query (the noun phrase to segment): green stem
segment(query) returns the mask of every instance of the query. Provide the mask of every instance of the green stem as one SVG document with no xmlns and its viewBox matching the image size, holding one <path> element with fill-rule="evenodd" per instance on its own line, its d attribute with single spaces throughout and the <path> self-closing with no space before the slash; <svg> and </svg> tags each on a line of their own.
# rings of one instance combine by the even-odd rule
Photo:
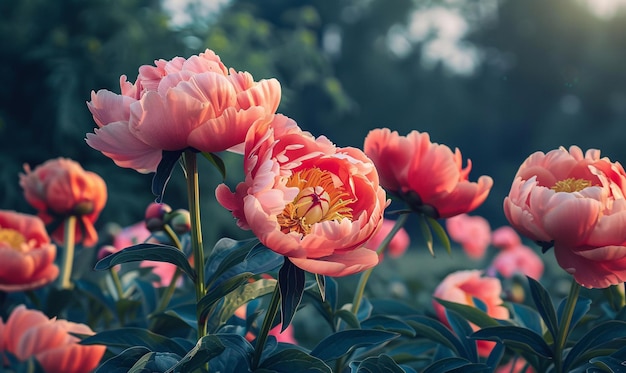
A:
<svg viewBox="0 0 626 373">
<path fill-rule="evenodd" d="M 554 359 L 555 361 L 555 373 L 563 373 L 563 352 L 566 346 L 568 336 L 571 323 L 581 286 L 580 286 L 573 277 L 572 282 L 565 306 L 563 312 L 559 326 L 558 334 L 555 343 Z"/>
<path fill-rule="evenodd" d="M 162 296 L 157 307 L 154 312 L 155 314 L 160 312 L 164 310 L 167 306 L 173 295 L 175 291 L 179 277 L 182 275 L 182 271 L 177 267 L 171 281 Z M 163 225 L 163 229 L 174 244 L 179 250 L 183 251 L 182 243 L 180 241 L 178 237 L 171 227 L 167 224 Z"/>
<path fill-rule="evenodd" d="M 352 303 L 351 312 L 356 315 L 359 309 L 364 293 L 367 282 L 372 272 L 374 267 L 372 267 L 361 274 L 357 287 L 357 289 L 354 295 Z M 375 252 L 379 255 L 383 254 L 386 249 L 393 238 L 396 234 L 403 226 L 406 222 L 408 218 L 409 214 L 402 214 L 396 221 L 393 227 L 389 233 L 381 243 Z"/>
<path fill-rule="evenodd" d="M 183 153 L 184 164 L 187 181 L 187 187 L 188 201 L 191 224 L 191 241 L 196 279 L 195 283 L 196 297 L 196 301 L 199 302 L 205 294 L 204 267 L 204 255 L 202 241 L 202 233 L 200 219 L 199 192 L 197 161 L 195 152 L 188 150 Z M 200 317 L 198 312 L 198 340 L 206 335 L 206 323 Z"/>
<path fill-rule="evenodd" d="M 280 295 L 280 291 L 278 282 L 275 287 L 269 304 L 267 310 L 265 317 L 255 343 L 255 349 L 253 358 L 252 365 L 253 370 L 257 368 L 267 339 L 268 335 L 278 311 L 281 296 Z"/>
<path fill-rule="evenodd" d="M 117 295 L 117 299 L 120 300 L 123 298 L 123 290 L 119 275 L 115 267 L 111 267 L 109 270 L 110 274 L 116 290 Z"/>
<path fill-rule="evenodd" d="M 76 216 L 71 216 L 67 217 L 64 223 L 64 249 L 61 254 L 61 272 L 57 280 L 57 287 L 61 289 L 72 289 L 71 276 L 74 257 L 75 244 Z"/>
</svg>

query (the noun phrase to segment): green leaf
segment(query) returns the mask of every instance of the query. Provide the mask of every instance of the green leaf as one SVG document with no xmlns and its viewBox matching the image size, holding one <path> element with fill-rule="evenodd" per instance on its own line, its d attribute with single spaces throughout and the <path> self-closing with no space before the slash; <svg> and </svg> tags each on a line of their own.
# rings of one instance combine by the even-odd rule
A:
<svg viewBox="0 0 626 373">
<path fill-rule="evenodd" d="M 454 371 L 466 373 L 485 372 L 491 372 L 491 368 L 483 364 L 474 364 L 467 360 L 457 357 L 451 357 L 449 358 L 440 359 L 434 362 L 425 369 L 422 373 L 444 373 Z"/>
<path fill-rule="evenodd" d="M 330 335 L 317 344 L 310 354 L 326 362 L 335 360 L 347 354 L 358 347 L 369 346 L 373 345 L 378 346 L 397 338 L 400 334 L 377 330 L 345 330 Z"/>
<path fill-rule="evenodd" d="M 496 326 L 481 329 L 473 333 L 471 338 L 482 340 L 500 341 L 509 347 L 518 349 L 529 352 L 548 358 L 552 357 L 552 351 L 551 349 L 541 336 L 530 330 L 522 327 L 514 326 Z"/>
<path fill-rule="evenodd" d="M 147 371 L 152 372 L 163 372 L 167 370 L 178 363 L 180 356 L 172 353 L 154 352 L 149 352 L 140 358 L 128 371 L 128 373 L 143 373 Z"/>
<path fill-rule="evenodd" d="M 432 319 L 425 316 L 415 316 L 405 321 L 416 330 L 416 335 L 429 339 L 448 348 L 453 351 L 456 355 L 460 355 L 464 350 L 464 346 L 458 338 L 442 323 L 437 320 Z"/>
<path fill-rule="evenodd" d="M 350 311 L 351 310 L 344 309 L 340 309 L 335 312 L 335 316 L 346 322 L 346 324 L 352 328 L 357 329 L 361 329 L 361 327 L 360 323 L 355 314 Z"/>
<path fill-rule="evenodd" d="M 205 271 L 205 276 L 207 283 L 207 288 L 210 289 L 224 273 L 228 271 L 232 268 L 242 263 L 250 253 L 259 243 L 258 239 L 253 239 L 238 241 L 227 238 L 222 238 L 217 242 L 212 251 L 212 255 L 207 260 L 207 265 Z"/>
<path fill-rule="evenodd" d="M 430 253 L 433 257 L 435 256 L 433 244 L 433 239 L 432 232 L 431 232 L 429 224 L 427 222 L 427 217 L 422 214 L 418 214 L 418 219 L 417 219 L 420 225 L 421 231 L 423 235 L 426 242 L 426 244 Z"/>
<path fill-rule="evenodd" d="M 359 363 L 355 373 L 403 373 L 405 372 L 392 358 L 387 355 L 382 354 L 382 355 L 367 358 L 360 363 Z"/>
<path fill-rule="evenodd" d="M 626 322 L 614 320 L 610 320 L 596 326 L 590 330 L 574 344 L 564 361 L 564 369 L 572 368 L 585 361 L 588 359 L 582 360 L 583 356 L 589 351 L 600 348 L 606 343 L 618 339 L 626 339 Z"/>
<path fill-rule="evenodd" d="M 92 336 L 87 337 L 79 342 L 82 345 L 102 345 L 126 348 L 137 346 L 142 346 L 147 348 L 151 351 L 164 352 L 173 352 L 182 356 L 187 352 L 184 348 L 169 338 L 152 332 L 146 329 L 130 327 L 121 328 L 102 331 Z"/>
<path fill-rule="evenodd" d="M 303 351 L 291 348 L 282 350 L 266 358 L 259 366 L 260 369 L 266 369 L 273 372 L 282 373 L 302 372 L 303 373 L 332 373 L 331 369 L 325 362 L 320 359 L 310 355 Z"/>
<path fill-rule="evenodd" d="M 513 316 L 513 320 L 514 320 L 523 326 L 533 331 L 538 334 L 543 335 L 544 330 L 541 317 L 538 312 L 534 309 L 525 305 L 516 303 L 509 303 L 512 310 Z"/>
<path fill-rule="evenodd" d="M 415 337 L 415 330 L 409 325 L 403 321 L 395 318 L 381 315 L 375 315 L 361 322 L 361 329 L 380 329 L 384 330 L 398 333 L 406 336 Z"/>
<path fill-rule="evenodd" d="M 201 367 L 212 358 L 221 354 L 226 348 L 222 343 L 217 335 L 207 335 L 209 336 L 202 337 L 192 349 L 175 365 L 170 368 L 166 373 L 174 372 L 178 369 L 182 371 L 191 372 Z"/>
<path fill-rule="evenodd" d="M 217 302 L 223 299 L 228 294 L 245 284 L 246 284 L 253 274 L 249 272 L 245 272 L 235 276 L 228 280 L 222 282 L 216 287 L 210 290 L 198 303 L 197 307 L 199 316 L 201 320 L 205 320 L 210 311 L 211 307 Z"/>
<path fill-rule="evenodd" d="M 594 365 L 603 368 L 605 372 L 620 373 L 626 373 L 626 366 L 624 366 L 624 362 L 622 360 L 614 358 L 610 356 L 603 356 L 591 359 L 590 362 Z"/>
<path fill-rule="evenodd" d="M 150 353 L 150 349 L 142 346 L 134 346 L 136 347 L 131 347 L 124 350 L 119 354 L 107 360 L 103 363 L 96 369 L 94 373 L 102 373 L 127 371 L 143 356 Z"/>
<path fill-rule="evenodd" d="M 576 301 L 573 314 L 570 322 L 569 327 L 567 332 L 569 333 L 586 314 L 590 310 L 592 301 L 590 299 L 579 296 Z M 562 300 L 557 309 L 558 321 L 559 325 L 561 325 L 563 313 L 567 298 Z"/>
<path fill-rule="evenodd" d="M 443 244 L 445 248 L 449 255 L 451 254 L 451 246 L 449 238 L 447 234 L 443 228 L 436 219 L 430 217 L 426 217 L 426 220 L 430 228 L 434 232 L 437 237 Z"/>
<path fill-rule="evenodd" d="M 177 150 L 179 151 L 163 151 L 161 160 L 158 165 L 152 181 L 152 192 L 156 197 L 156 203 L 161 203 L 166 186 L 170 179 L 174 167 L 182 155 L 183 151 Z"/>
<path fill-rule="evenodd" d="M 324 275 L 315 274 L 316 283 L 317 283 L 320 294 L 322 301 L 324 301 L 326 297 L 325 294 L 326 284 L 325 286 L 326 279 Z"/>
<path fill-rule="evenodd" d="M 112 268 L 116 265 L 124 263 L 148 260 L 162 262 L 168 262 L 174 264 L 184 272 L 195 282 L 197 277 L 195 271 L 191 266 L 186 256 L 178 249 L 172 246 L 153 243 L 143 243 L 128 247 L 116 253 L 114 253 L 98 261 L 93 269 L 98 270 L 104 270 Z"/>
<path fill-rule="evenodd" d="M 202 155 L 220 172 L 223 182 L 226 178 L 226 169 L 225 165 L 223 161 L 220 157 L 213 153 L 207 152 L 201 152 Z"/>
<path fill-rule="evenodd" d="M 558 332 L 558 323 L 555 309 L 549 294 L 543 286 L 537 281 L 532 278 L 527 276 L 531 295 L 538 311 L 552 336 L 555 340 Z"/>
<path fill-rule="evenodd" d="M 482 328 L 492 326 L 498 326 L 501 324 L 496 320 L 494 319 L 486 313 L 479 309 L 475 307 L 463 304 L 452 302 L 437 298 L 434 299 L 441 304 L 447 309 L 452 310 L 456 312 L 461 315 L 470 322 L 473 323 Z"/>
<path fill-rule="evenodd" d="M 472 327 L 466 319 L 456 312 L 448 309 L 446 309 L 445 314 L 449 324 L 454 332 L 459 338 L 464 347 L 464 352 L 461 356 L 473 362 L 477 362 L 478 360 L 477 344 L 475 340 L 468 338 L 473 332 Z"/>
<path fill-rule="evenodd" d="M 281 268 L 278 275 L 278 284 L 281 296 L 282 331 L 284 331 L 290 324 L 296 312 L 302 298 L 305 286 L 305 271 L 296 266 L 286 257 L 285 257 L 283 266 Z"/>
</svg>

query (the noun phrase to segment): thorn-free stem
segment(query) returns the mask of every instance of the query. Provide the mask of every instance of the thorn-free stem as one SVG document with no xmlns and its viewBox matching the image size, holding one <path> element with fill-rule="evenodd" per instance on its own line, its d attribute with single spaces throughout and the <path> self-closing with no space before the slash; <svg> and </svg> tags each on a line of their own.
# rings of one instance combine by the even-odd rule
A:
<svg viewBox="0 0 626 373">
<path fill-rule="evenodd" d="M 253 359 L 252 364 L 252 368 L 255 369 L 257 368 L 270 330 L 273 322 L 277 314 L 281 296 L 278 282 L 275 287 L 269 304 L 266 313 L 265 317 L 255 343 L 255 347 Z"/>
<path fill-rule="evenodd" d="M 571 323 L 581 286 L 573 277 L 570 289 L 559 325 L 557 336 L 554 347 L 554 355 L 555 373 L 564 373 L 562 363 L 563 365 L 563 352 L 566 346 L 568 336 Z"/>
<path fill-rule="evenodd" d="M 61 254 L 61 273 L 57 280 L 57 287 L 61 289 L 72 289 L 71 278 L 74 257 L 75 245 L 76 216 L 72 215 L 66 218 L 64 222 L 64 249 Z"/>
</svg>

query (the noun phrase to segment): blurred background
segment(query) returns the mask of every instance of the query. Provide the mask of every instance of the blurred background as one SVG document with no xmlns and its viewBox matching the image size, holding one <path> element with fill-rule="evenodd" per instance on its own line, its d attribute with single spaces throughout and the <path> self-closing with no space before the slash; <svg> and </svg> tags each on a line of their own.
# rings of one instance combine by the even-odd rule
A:
<svg viewBox="0 0 626 373">
<path fill-rule="evenodd" d="M 575 144 L 585 149 L 598 148 L 613 160 L 626 160 L 626 7 L 623 0 L 480 0 L 415 1 L 407 0 L 204 0 L 89 0 L 0 0 L 0 208 L 33 213 L 23 198 L 17 177 L 26 162 L 33 168 L 51 158 L 68 157 L 81 163 L 85 169 L 99 173 L 108 182 L 109 200 L 98 224 L 113 222 L 126 226 L 142 219 L 145 207 L 155 199 L 150 192 L 151 176 L 116 167 L 112 161 L 86 145 L 84 137 L 96 127 L 86 106 L 91 90 L 106 89 L 119 93 L 119 78 L 123 73 L 134 83 L 139 65 L 176 56 L 186 57 L 212 48 L 228 67 L 251 72 L 256 80 L 274 77 L 282 83 L 283 97 L 279 111 L 295 119 L 302 128 L 316 135 L 325 135 L 339 146 L 362 147 L 364 137 L 372 128 L 387 127 L 404 135 L 413 130 L 430 133 L 432 140 L 461 150 L 473 162 L 472 181 L 484 174 L 494 177 L 495 185 L 486 203 L 473 213 L 488 218 L 494 229 L 506 223 L 501 207 L 518 166 L 531 153 Z M 201 174 L 205 243 L 222 236 L 241 238 L 250 236 L 237 228 L 230 214 L 214 203 L 213 190 L 222 178 L 206 163 Z M 186 208 L 186 197 L 181 170 L 176 170 L 164 200 L 175 208 Z M 224 154 L 231 186 L 240 179 L 240 156 Z"/>
</svg>

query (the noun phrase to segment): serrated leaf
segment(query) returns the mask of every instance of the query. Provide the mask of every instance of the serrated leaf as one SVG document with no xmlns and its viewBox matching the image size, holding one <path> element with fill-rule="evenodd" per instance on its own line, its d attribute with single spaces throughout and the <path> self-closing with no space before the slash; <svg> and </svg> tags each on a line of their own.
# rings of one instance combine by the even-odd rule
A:
<svg viewBox="0 0 626 373">
<path fill-rule="evenodd" d="M 124 263 L 148 260 L 162 262 L 168 262 L 174 264 L 184 272 L 195 282 L 197 277 L 195 271 L 191 266 L 186 256 L 180 250 L 175 247 L 167 245 L 152 243 L 142 243 L 125 248 L 102 259 L 97 262 L 94 268 L 96 270 L 104 270 L 112 268 L 116 265 Z"/>
<path fill-rule="evenodd" d="M 288 327 L 292 320 L 300 303 L 305 287 L 305 271 L 296 266 L 286 257 L 285 257 L 283 266 L 281 268 L 278 275 L 278 284 L 281 296 L 281 312 L 282 332 Z"/>
<path fill-rule="evenodd" d="M 543 286 L 539 282 L 528 276 L 527 277 L 531 296 L 538 311 L 552 336 L 553 340 L 556 338 L 558 331 L 558 323 L 555 309 L 549 294 Z"/>
<path fill-rule="evenodd" d="M 264 360 L 263 360 L 258 369 L 266 369 L 273 372 L 282 373 L 302 372 L 303 373 L 332 373 L 331 369 L 325 362 L 320 359 L 310 355 L 301 350 L 290 348 L 273 354 Z"/>
<path fill-rule="evenodd" d="M 429 224 L 427 223 L 427 219 L 424 215 L 420 214 L 419 214 L 417 219 L 419 223 L 421 229 L 422 235 L 423 235 L 428 249 L 430 253 L 433 257 L 435 256 L 433 243 L 433 239 L 432 232 L 431 232 Z"/>
<path fill-rule="evenodd" d="M 574 344 L 565 359 L 563 365 L 565 369 L 574 367 L 583 362 L 581 359 L 587 351 L 602 347 L 603 344 L 618 339 L 626 339 L 626 322 L 613 320 L 611 320 L 600 324 L 591 329 Z"/>
<path fill-rule="evenodd" d="M 359 373 L 405 373 L 405 370 L 398 365 L 392 358 L 387 355 L 382 354 L 382 355 L 367 358 L 358 364 L 357 368 L 352 372 Z M 350 364 L 353 365 L 354 363 Z"/>
<path fill-rule="evenodd" d="M 483 311 L 475 307 L 463 304 L 452 302 L 437 298 L 434 299 L 441 304 L 447 309 L 454 311 L 461 315 L 470 322 L 471 322 L 480 327 L 498 326 L 501 324 Z"/>
<path fill-rule="evenodd" d="M 223 161 L 220 157 L 213 153 L 207 152 L 201 152 L 201 153 L 220 173 L 222 177 L 223 182 L 226 178 L 226 169 L 225 165 Z"/>
<path fill-rule="evenodd" d="M 183 151 L 177 150 L 179 151 L 162 151 L 162 158 L 158 165 L 152 181 L 152 192 L 156 197 L 156 202 L 161 203 L 164 192 L 169 181 L 174 167 L 182 155 Z"/>
<path fill-rule="evenodd" d="M 209 312 L 211 307 L 217 302 L 225 298 L 225 296 L 248 282 L 248 280 L 254 275 L 248 271 L 235 276 L 233 278 L 223 281 L 217 286 L 213 288 L 198 302 L 197 307 L 198 313 L 201 320 L 205 320 L 207 315 Z"/>
<path fill-rule="evenodd" d="M 440 241 L 441 241 L 449 255 L 451 254 L 451 244 L 449 238 L 447 234 L 443 228 L 436 219 L 430 217 L 426 217 L 426 220 L 431 229 L 435 234 Z"/>
<path fill-rule="evenodd" d="M 180 355 L 184 355 L 187 351 L 169 338 L 152 332 L 146 329 L 130 327 L 121 328 L 102 331 L 94 335 L 85 338 L 78 343 L 82 345 L 97 345 L 115 346 L 125 348 L 137 346 L 142 346 L 156 352 L 173 352 Z"/>
<path fill-rule="evenodd" d="M 496 326 L 481 329 L 473 333 L 471 338 L 483 340 L 499 341 L 512 348 L 518 348 L 525 351 L 529 351 L 540 356 L 548 358 L 552 357 L 552 351 L 551 349 L 541 336 L 526 328 L 515 326 Z"/>
<path fill-rule="evenodd" d="M 310 354 L 326 362 L 335 360 L 347 354 L 356 348 L 373 345 L 378 346 L 394 339 L 400 334 L 377 330 L 345 330 L 333 334 L 327 337 L 317 344 Z"/>
</svg>

